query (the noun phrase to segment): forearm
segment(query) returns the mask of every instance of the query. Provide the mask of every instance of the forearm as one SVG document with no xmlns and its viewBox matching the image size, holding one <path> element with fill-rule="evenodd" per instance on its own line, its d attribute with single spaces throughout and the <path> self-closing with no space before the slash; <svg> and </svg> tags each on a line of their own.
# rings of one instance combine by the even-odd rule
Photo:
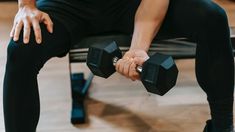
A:
<svg viewBox="0 0 235 132">
<path fill-rule="evenodd" d="M 26 5 L 32 6 L 36 6 L 36 0 L 18 0 L 18 7 L 20 8 L 25 6 Z"/>
<path fill-rule="evenodd" d="M 137 11 L 135 16 L 135 20 L 134 31 L 131 46 L 130 50 L 131 49 L 142 49 L 146 51 L 148 51 L 148 50 L 153 39 L 156 35 L 159 30 L 162 23 L 165 17 L 167 10 L 168 10 L 169 0 L 142 0 L 142 1 Z"/>
</svg>

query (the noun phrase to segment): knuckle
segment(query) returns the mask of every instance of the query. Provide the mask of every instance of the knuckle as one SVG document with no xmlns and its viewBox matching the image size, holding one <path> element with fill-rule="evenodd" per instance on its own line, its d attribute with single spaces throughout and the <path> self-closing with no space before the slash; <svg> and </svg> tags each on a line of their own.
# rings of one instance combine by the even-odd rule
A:
<svg viewBox="0 0 235 132">
<path fill-rule="evenodd" d="M 42 14 L 44 18 L 48 18 L 50 16 L 46 13 L 44 13 Z"/>
<path fill-rule="evenodd" d="M 24 26 L 24 30 L 30 30 L 30 27 L 28 26 Z"/>
<path fill-rule="evenodd" d="M 40 27 L 35 27 L 34 31 L 35 29 L 35 32 L 40 32 L 41 31 Z"/>
<path fill-rule="evenodd" d="M 29 19 L 29 16 L 28 15 L 24 15 L 22 18 L 22 19 L 27 20 Z"/>
<path fill-rule="evenodd" d="M 33 15 L 32 14 L 31 19 L 36 20 L 38 20 L 38 16 L 37 15 Z"/>
<path fill-rule="evenodd" d="M 51 22 L 48 24 L 51 26 L 55 25 Z"/>
<path fill-rule="evenodd" d="M 23 23 L 22 21 L 18 21 L 16 24 L 16 27 L 20 27 Z"/>
</svg>

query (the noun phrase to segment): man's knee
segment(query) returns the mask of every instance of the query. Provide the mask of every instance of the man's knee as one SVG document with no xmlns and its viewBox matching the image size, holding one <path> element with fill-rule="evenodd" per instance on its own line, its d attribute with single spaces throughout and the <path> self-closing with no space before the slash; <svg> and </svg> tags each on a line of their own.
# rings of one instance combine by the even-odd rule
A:
<svg viewBox="0 0 235 132">
<path fill-rule="evenodd" d="M 12 67 L 10 68 L 18 71 L 20 70 L 24 70 L 30 68 L 37 68 L 37 65 L 40 65 L 43 56 L 41 54 L 42 50 L 40 46 L 40 45 L 34 43 L 24 44 L 22 40 L 20 38 L 20 40 L 16 42 L 12 40 L 10 42 L 7 49 L 7 66 Z"/>
<path fill-rule="evenodd" d="M 196 29 L 198 41 L 202 43 L 203 46 L 210 46 L 207 48 L 213 49 L 217 49 L 213 51 L 216 51 L 223 50 L 230 53 L 231 51 L 230 34 L 227 16 L 225 10 L 215 3 L 211 1 L 201 0 L 204 1 L 200 4 L 196 5 L 197 11 L 198 12 L 197 15 L 199 16 L 196 16 L 198 20 L 198 25 L 196 25 L 197 29 Z"/>
<path fill-rule="evenodd" d="M 208 28 L 212 28 L 212 30 L 216 31 L 216 30 L 220 30 L 220 28 L 228 28 L 228 22 L 227 15 L 224 9 L 215 3 L 211 1 L 206 1 L 197 6 L 197 11 L 199 15 L 200 19 L 199 17 L 198 19 L 201 23 L 202 28 L 208 29 Z M 212 31 L 211 30 L 211 29 L 208 30 Z"/>
</svg>

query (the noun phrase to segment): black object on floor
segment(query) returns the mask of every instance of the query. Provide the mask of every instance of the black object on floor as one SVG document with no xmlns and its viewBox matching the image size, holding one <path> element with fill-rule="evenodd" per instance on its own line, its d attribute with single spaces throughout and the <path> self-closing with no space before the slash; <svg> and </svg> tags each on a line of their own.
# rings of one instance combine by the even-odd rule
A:
<svg viewBox="0 0 235 132">
<path fill-rule="evenodd" d="M 73 73 L 71 76 L 71 84 L 72 100 L 72 104 L 71 119 L 71 123 L 75 125 L 76 124 L 81 124 L 86 122 L 86 117 L 85 102 L 84 102 L 90 85 L 93 78 L 93 74 L 90 74 L 87 80 L 84 79 L 84 74 L 82 73 Z"/>
</svg>

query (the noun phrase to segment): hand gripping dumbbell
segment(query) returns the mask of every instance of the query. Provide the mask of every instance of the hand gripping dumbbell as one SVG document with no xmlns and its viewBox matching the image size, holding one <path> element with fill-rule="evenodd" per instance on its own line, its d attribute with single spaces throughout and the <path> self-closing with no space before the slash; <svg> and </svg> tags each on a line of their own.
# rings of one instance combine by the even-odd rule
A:
<svg viewBox="0 0 235 132">
<path fill-rule="evenodd" d="M 170 56 L 156 53 L 144 62 L 143 66 L 139 66 L 135 69 L 140 73 L 141 80 L 148 92 L 160 95 L 162 96 L 170 90 L 176 83 L 177 78 L 178 74 L 178 70 L 172 57 Z M 115 64 L 118 60 L 118 59 L 122 58 L 122 53 L 115 41 L 111 42 L 106 42 L 93 45 L 89 48 L 87 59 L 87 64 L 89 68 L 95 76 L 96 75 L 102 77 L 107 78 L 115 72 Z"/>
</svg>

